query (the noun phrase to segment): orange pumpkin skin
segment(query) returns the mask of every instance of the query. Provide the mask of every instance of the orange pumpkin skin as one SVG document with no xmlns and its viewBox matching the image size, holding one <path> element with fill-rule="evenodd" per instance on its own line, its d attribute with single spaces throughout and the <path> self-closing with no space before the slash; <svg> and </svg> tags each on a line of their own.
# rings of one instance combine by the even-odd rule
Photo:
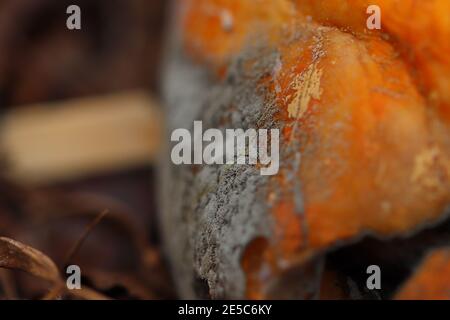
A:
<svg viewBox="0 0 450 320">
<path fill-rule="evenodd" d="M 400 289 L 395 298 L 399 300 L 450 300 L 450 292 L 449 288 L 450 280 L 450 251 L 447 249 L 439 249 L 431 252 L 424 260 L 416 272 Z"/>
<path fill-rule="evenodd" d="M 179 38 L 177 50 L 189 64 L 208 73 L 216 87 L 237 92 L 244 86 L 271 107 L 258 109 L 259 120 L 248 126 L 259 127 L 270 124 L 282 130 L 280 173 L 262 181 L 260 201 L 265 203 L 260 213 L 270 221 L 269 231 L 254 234 L 252 239 L 243 239 L 239 255 L 240 267 L 246 282 L 245 291 L 230 292 L 234 286 L 223 285 L 220 272 L 211 263 L 208 270 L 202 263 L 193 266 L 197 275 L 208 280 L 209 290 L 213 297 L 268 298 L 282 275 L 294 268 L 320 265 L 324 253 L 368 235 L 387 237 L 411 234 L 443 219 L 450 196 L 450 22 L 445 12 L 450 12 L 450 3 L 445 0 L 433 0 L 418 8 L 412 0 L 401 1 L 387 0 L 377 1 L 382 11 L 382 31 L 368 31 L 366 27 L 368 1 L 359 0 L 331 1 L 296 0 L 180 0 L 177 13 Z M 208 122 L 212 126 L 235 125 L 227 120 L 226 111 L 234 110 L 235 106 L 210 107 L 207 102 L 197 117 L 209 119 L 208 108 L 224 113 L 224 119 Z M 211 226 L 194 230 L 222 237 Z M 253 71 L 270 59 L 269 66 L 260 73 Z M 201 203 L 206 194 L 197 198 L 181 201 Z M 199 177 L 194 174 L 190 183 L 199 183 Z M 240 80 L 230 85 L 230 75 Z M 209 95 L 199 89 L 198 94 Z M 214 279 L 207 273 L 215 273 Z"/>
</svg>

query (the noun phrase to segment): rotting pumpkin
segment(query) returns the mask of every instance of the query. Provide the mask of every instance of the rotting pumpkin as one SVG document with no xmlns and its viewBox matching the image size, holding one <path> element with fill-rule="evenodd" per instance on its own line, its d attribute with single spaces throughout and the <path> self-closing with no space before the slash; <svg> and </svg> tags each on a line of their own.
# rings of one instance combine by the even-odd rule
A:
<svg viewBox="0 0 450 320">
<path fill-rule="evenodd" d="M 282 133 L 280 149 L 280 173 L 274 177 L 257 177 L 256 168 L 238 167 L 199 168 L 167 166 L 163 179 L 162 229 L 167 252 L 171 261 L 179 291 L 183 297 L 258 298 L 276 297 L 307 298 L 321 297 L 327 254 L 369 236 L 385 239 L 409 236 L 445 221 L 450 195 L 450 27 L 446 13 L 450 11 L 450 3 L 445 0 L 432 0 L 419 7 L 412 1 L 375 0 L 383 12 L 382 31 L 365 30 L 367 6 L 375 3 L 363 0 L 328 1 L 296 0 L 255 1 L 249 0 L 180 0 L 175 8 L 174 37 L 165 74 L 165 89 L 169 111 L 169 128 L 189 127 L 195 119 L 212 128 L 279 128 Z"/>
</svg>

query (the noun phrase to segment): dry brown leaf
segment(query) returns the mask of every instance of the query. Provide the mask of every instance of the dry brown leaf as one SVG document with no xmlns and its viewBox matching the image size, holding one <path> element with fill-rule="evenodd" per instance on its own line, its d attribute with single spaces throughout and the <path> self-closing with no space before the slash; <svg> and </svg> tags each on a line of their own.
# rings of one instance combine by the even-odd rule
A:
<svg viewBox="0 0 450 320">
<path fill-rule="evenodd" d="M 62 282 L 55 285 L 41 300 L 52 300 L 63 299 L 66 297 L 70 297 L 76 300 L 111 300 L 110 298 L 90 288 L 84 287 L 80 289 L 72 290 L 67 289 L 67 288 Z"/>
<path fill-rule="evenodd" d="M 70 296 L 71 296 L 76 300 L 111 300 L 111 299 L 104 295 L 94 290 L 84 287 L 84 288 L 76 290 L 66 290 L 66 293 Z"/>
<path fill-rule="evenodd" d="M 86 286 L 109 298 L 130 299 L 161 299 L 175 296 L 170 279 L 163 265 L 158 248 L 149 245 L 145 231 L 139 224 L 127 207 L 120 202 L 110 198 L 80 193 L 65 193 L 54 191 L 22 191 L 28 200 L 18 202 L 25 204 L 25 217 L 18 232 L 14 233 L 14 238 L 24 239 L 33 246 L 39 247 L 44 252 L 51 256 L 57 266 L 63 267 L 69 264 L 80 265 L 87 280 Z M 88 299 L 76 293 L 67 292 L 63 282 L 56 282 L 47 293 L 42 296 L 42 286 L 33 292 L 27 292 L 25 296 L 51 300 L 56 299 Z M 101 227 L 91 234 L 92 229 L 101 221 Z M 108 214 L 104 211 L 99 215 L 104 208 L 108 208 Z M 105 275 L 110 275 L 112 279 L 106 279 Z M 82 244 L 84 249 L 78 250 Z M 91 259 L 94 255 L 98 259 Z M 29 287 L 30 282 L 24 286 Z M 34 281 L 31 277 L 27 280 Z"/>
<path fill-rule="evenodd" d="M 3 268 L 19 270 L 23 271 L 35 276 L 54 283 L 61 281 L 60 275 L 58 269 L 53 261 L 47 256 L 41 252 L 20 242 L 4 237 L 0 237 L 0 267 Z"/>
</svg>

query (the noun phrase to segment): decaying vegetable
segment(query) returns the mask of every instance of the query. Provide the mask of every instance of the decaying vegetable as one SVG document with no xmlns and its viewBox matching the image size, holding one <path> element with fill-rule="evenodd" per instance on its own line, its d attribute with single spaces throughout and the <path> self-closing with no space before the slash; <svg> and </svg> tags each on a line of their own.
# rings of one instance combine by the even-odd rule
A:
<svg viewBox="0 0 450 320">
<path fill-rule="evenodd" d="M 424 229 L 436 227 L 448 218 L 450 199 L 450 26 L 448 18 L 450 3 L 445 0 L 432 0 L 418 5 L 416 1 L 377 0 L 314 1 L 310 0 L 180 0 L 174 8 L 173 37 L 165 74 L 165 94 L 169 110 L 169 129 L 191 128 L 194 120 L 202 120 L 204 128 L 278 128 L 282 133 L 280 145 L 280 173 L 272 177 L 261 177 L 256 166 L 176 166 L 165 163 L 162 222 L 164 238 L 178 287 L 183 297 L 244 298 L 275 298 L 366 297 L 371 294 L 352 287 L 342 274 L 327 261 L 328 255 L 366 238 L 376 238 L 382 242 L 400 238 L 412 238 Z M 370 31 L 366 27 L 366 9 L 371 4 L 378 4 L 382 12 L 382 29 Z M 341 283 L 333 294 L 327 281 Z M 444 282 L 446 294 L 448 299 L 450 283 Z M 406 287 L 420 284 L 413 278 Z M 420 261 L 422 254 L 413 261 Z"/>
</svg>

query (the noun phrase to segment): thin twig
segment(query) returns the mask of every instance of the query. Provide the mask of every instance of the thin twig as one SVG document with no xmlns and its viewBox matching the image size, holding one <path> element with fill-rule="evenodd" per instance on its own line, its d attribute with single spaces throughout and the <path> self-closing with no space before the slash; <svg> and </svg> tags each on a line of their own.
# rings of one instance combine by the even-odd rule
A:
<svg viewBox="0 0 450 320">
<path fill-rule="evenodd" d="M 63 268 L 68 265 L 79 251 L 84 242 L 95 227 L 101 222 L 104 217 L 108 214 L 109 210 L 106 209 L 96 216 L 96 218 L 88 225 L 87 225 L 83 233 L 79 239 L 75 242 L 73 246 L 68 253 L 61 268 Z M 63 293 L 66 289 L 66 285 L 62 282 L 57 282 L 54 286 L 43 298 L 43 300 L 54 300 Z"/>
<path fill-rule="evenodd" d="M 100 213 L 85 229 L 83 234 L 73 246 L 66 256 L 66 257 L 62 266 L 63 267 L 67 266 L 73 259 L 91 232 L 101 221 L 108 213 L 109 211 L 110 210 L 106 209 Z"/>
</svg>

